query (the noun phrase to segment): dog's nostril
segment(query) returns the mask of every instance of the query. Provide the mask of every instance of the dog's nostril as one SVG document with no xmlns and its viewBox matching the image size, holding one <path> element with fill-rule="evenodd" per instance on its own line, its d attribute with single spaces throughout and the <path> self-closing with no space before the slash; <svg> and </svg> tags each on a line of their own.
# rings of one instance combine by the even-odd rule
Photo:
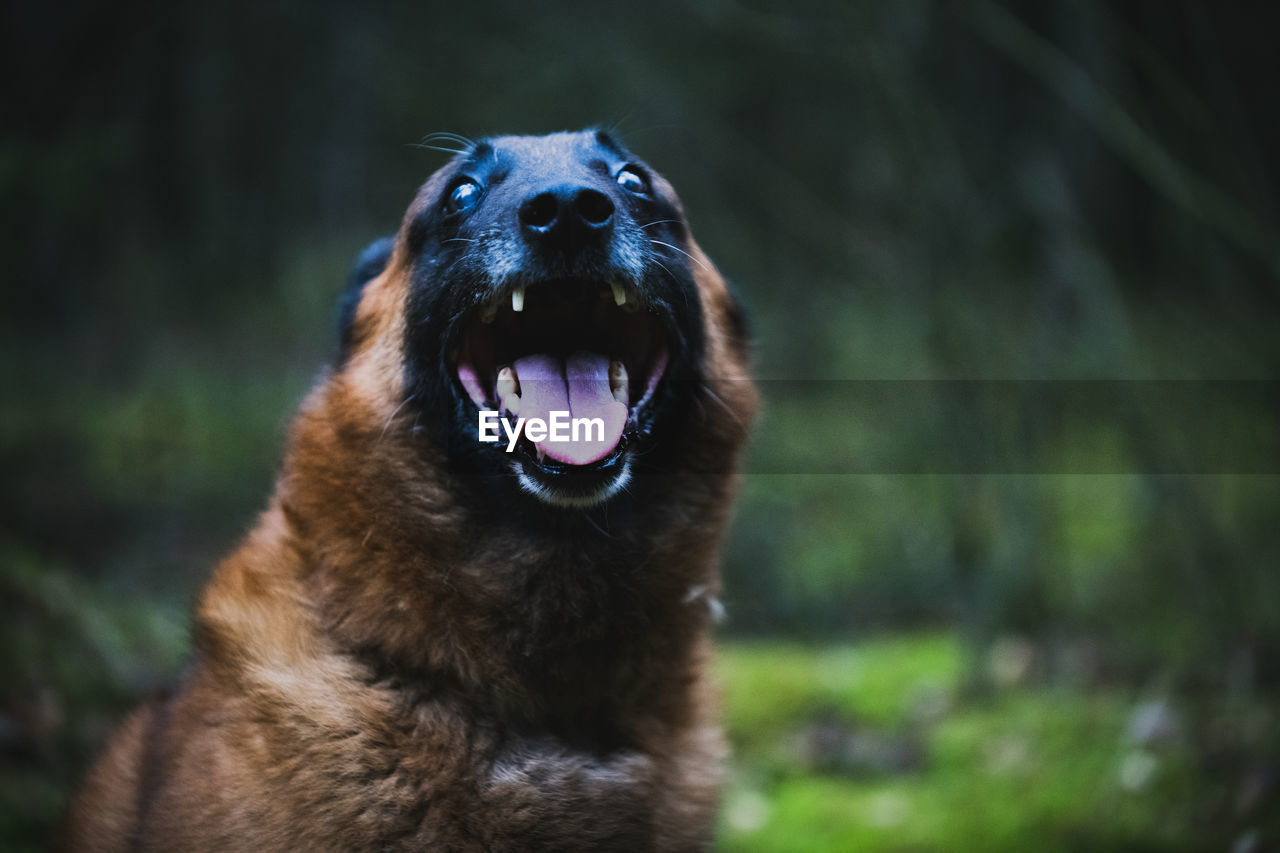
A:
<svg viewBox="0 0 1280 853">
<path fill-rule="evenodd" d="M 528 238 L 540 241 L 575 241 L 585 239 L 603 239 L 610 229 L 615 209 L 614 201 L 603 191 L 581 185 L 565 184 L 529 196 L 518 207 L 519 221 Z"/>
<path fill-rule="evenodd" d="M 559 210 L 559 201 L 552 192 L 544 192 L 530 198 L 521 204 L 519 211 L 520 222 L 526 226 L 545 230 L 555 223 Z"/>
<path fill-rule="evenodd" d="M 591 189 L 584 189 L 579 192 L 574 200 L 574 209 L 584 222 L 593 227 L 602 227 L 608 223 L 615 208 L 613 201 L 606 195 L 599 191 Z"/>
</svg>

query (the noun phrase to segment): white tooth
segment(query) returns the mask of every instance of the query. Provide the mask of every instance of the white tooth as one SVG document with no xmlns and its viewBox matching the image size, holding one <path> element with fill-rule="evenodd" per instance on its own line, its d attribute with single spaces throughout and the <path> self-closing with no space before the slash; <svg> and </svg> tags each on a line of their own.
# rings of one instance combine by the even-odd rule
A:
<svg viewBox="0 0 1280 853">
<path fill-rule="evenodd" d="M 628 405 L 628 375 L 624 364 L 620 361 L 615 360 L 610 363 L 609 372 L 609 380 L 611 392 L 614 399 Z"/>
<path fill-rule="evenodd" d="M 512 301 L 512 308 L 514 312 L 521 312 L 524 306 L 525 292 L 525 287 L 518 287 L 512 291 L 511 297 Z"/>
<path fill-rule="evenodd" d="M 537 460 L 539 464 L 543 463 L 545 456 L 545 452 L 541 447 L 537 447 Z"/>
<path fill-rule="evenodd" d="M 511 366 L 504 367 L 498 372 L 495 387 L 495 391 L 498 397 L 499 404 L 504 406 L 512 414 L 518 416 L 521 402 L 518 378 Z"/>
<path fill-rule="evenodd" d="M 640 306 L 637 296 L 631 292 L 626 293 L 626 300 L 624 304 L 620 304 L 621 309 L 628 314 L 638 312 Z"/>
<path fill-rule="evenodd" d="M 624 285 L 618 282 L 610 282 L 610 286 L 616 306 L 623 306 L 627 301 L 627 294 Z"/>
</svg>

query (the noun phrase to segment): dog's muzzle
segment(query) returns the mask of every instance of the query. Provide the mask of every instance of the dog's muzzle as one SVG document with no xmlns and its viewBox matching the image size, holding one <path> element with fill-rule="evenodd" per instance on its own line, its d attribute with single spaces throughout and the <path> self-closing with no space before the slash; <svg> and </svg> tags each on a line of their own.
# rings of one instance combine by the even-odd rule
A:
<svg viewBox="0 0 1280 853">
<path fill-rule="evenodd" d="M 520 421 L 562 426 L 559 431 L 521 435 L 513 450 L 525 474 L 545 485 L 612 481 L 625 467 L 624 450 L 649 427 L 650 405 L 669 362 L 669 310 L 646 296 L 644 253 L 637 251 L 638 229 L 618 211 L 613 200 L 602 191 L 582 184 L 564 183 L 531 191 L 517 207 L 518 239 L 494 236 L 471 251 L 485 254 L 484 267 L 500 271 L 518 256 L 520 272 L 491 287 L 458 321 L 453 366 L 462 389 L 479 410 L 494 410 L 513 427 Z M 506 433 L 494 449 L 507 451 Z"/>
</svg>

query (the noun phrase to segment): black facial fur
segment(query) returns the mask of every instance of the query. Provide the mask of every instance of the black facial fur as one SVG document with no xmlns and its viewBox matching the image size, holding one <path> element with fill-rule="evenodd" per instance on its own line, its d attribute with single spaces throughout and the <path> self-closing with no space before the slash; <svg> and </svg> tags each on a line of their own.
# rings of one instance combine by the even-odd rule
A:
<svg viewBox="0 0 1280 853">
<path fill-rule="evenodd" d="M 675 199 L 664 197 L 645 166 L 602 131 L 539 137 L 500 137 L 482 140 L 450 164 L 435 193 L 409 227 L 413 267 L 406 337 L 406 383 L 412 408 L 434 447 L 445 448 L 453 471 L 480 475 L 478 489 L 519 493 L 503 448 L 477 442 L 477 408 L 456 379 L 455 360 L 462 330 L 484 304 L 514 287 L 563 286 L 562 282 L 632 281 L 647 310 L 661 325 L 670 360 L 635 440 L 631 460 L 638 477 L 646 470 L 668 470 L 692 387 L 703 379 L 704 330 L 697 289 L 691 272 L 685 224 Z M 574 219 L 565 225 L 555 219 L 556 203 Z"/>
</svg>

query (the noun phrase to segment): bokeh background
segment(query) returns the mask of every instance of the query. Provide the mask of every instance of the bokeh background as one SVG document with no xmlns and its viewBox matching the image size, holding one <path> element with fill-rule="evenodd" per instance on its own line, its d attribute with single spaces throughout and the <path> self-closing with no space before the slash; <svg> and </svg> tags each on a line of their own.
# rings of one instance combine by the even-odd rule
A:
<svg viewBox="0 0 1280 853">
<path fill-rule="evenodd" d="M 447 157 L 416 143 L 432 131 L 476 135 L 610 126 L 680 189 L 700 242 L 743 293 L 752 311 L 766 402 L 727 559 L 721 671 L 735 761 L 718 837 L 723 851 L 949 850 L 1266 850 L 1280 843 L 1280 454 L 1277 450 L 1280 278 L 1278 6 L 1167 1 L 903 0 L 888 2 L 713 0 L 572 4 L 235 0 L 214 4 L 18 0 L 0 11 L 0 217 L 4 264 L 0 341 L 0 849 L 41 849 L 79 775 L 123 710 L 176 676 L 187 649 L 187 607 L 213 562 L 230 549 L 268 496 L 290 413 L 335 348 L 334 302 L 357 251 L 394 228 L 417 185 Z"/>
</svg>

